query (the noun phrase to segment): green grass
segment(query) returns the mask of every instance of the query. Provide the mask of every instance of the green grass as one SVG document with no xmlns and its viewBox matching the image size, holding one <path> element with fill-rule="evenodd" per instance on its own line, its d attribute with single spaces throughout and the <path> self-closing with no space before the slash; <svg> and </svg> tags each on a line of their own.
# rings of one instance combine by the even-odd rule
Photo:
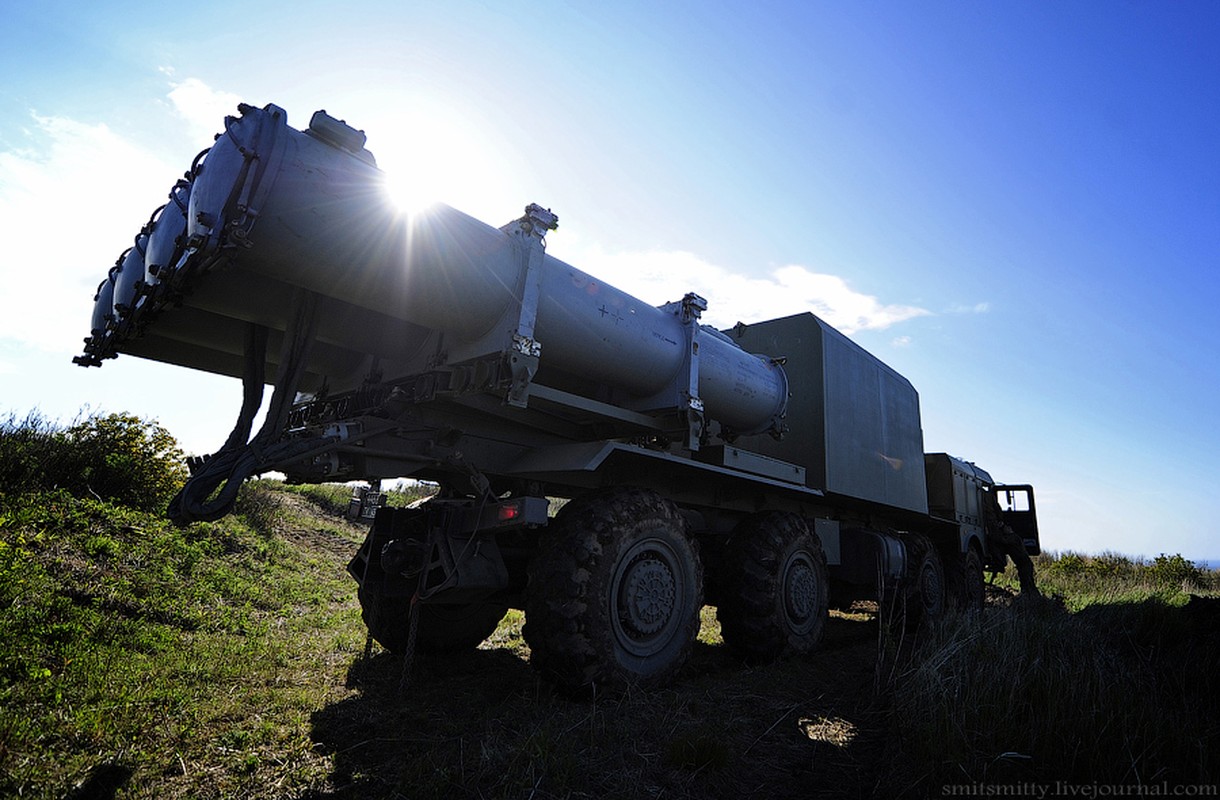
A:
<svg viewBox="0 0 1220 800">
<path fill-rule="evenodd" d="M 328 770 L 309 737 L 309 715 L 343 690 L 345 664 L 362 650 L 363 634 L 352 614 L 354 587 L 336 566 L 337 551 L 351 551 L 358 531 L 339 527 L 326 534 L 311 529 L 312 547 L 293 546 L 291 509 L 280 517 L 281 532 L 258 530 L 243 516 L 176 529 L 158 516 L 56 492 L 3 497 L 0 503 L 0 729 L 0 794 L 56 798 L 90 775 L 123 779 L 129 797 L 234 796 L 274 784 L 305 785 L 322 780 Z M 275 497 L 243 497 L 245 503 L 279 504 Z"/>
<path fill-rule="evenodd" d="M 1066 552 L 1045 554 L 1034 559 L 1039 585 L 1044 594 L 1061 596 L 1070 611 L 1078 611 L 1091 605 L 1124 602 L 1137 602 L 1156 597 L 1174 606 L 1184 603 L 1189 592 L 1204 594 L 1220 592 L 1220 573 L 1203 569 L 1179 555 L 1159 555 L 1150 560 L 1134 559 L 1117 553 L 1105 553 L 1094 555 Z M 1014 588 L 1017 582 L 1009 574 L 999 584 Z"/>
</svg>

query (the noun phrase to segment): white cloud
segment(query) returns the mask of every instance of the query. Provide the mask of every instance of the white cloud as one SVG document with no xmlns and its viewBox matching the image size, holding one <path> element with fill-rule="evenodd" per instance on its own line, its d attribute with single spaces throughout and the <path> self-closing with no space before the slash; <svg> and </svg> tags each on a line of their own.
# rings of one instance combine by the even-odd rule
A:
<svg viewBox="0 0 1220 800">
<path fill-rule="evenodd" d="M 694 292 L 709 300 L 709 308 L 702 318 L 705 323 L 723 328 L 733 326 L 737 321 L 752 322 L 809 311 L 847 334 L 865 330 L 881 330 L 913 318 L 930 315 L 930 311 L 916 306 L 884 303 L 874 296 L 855 291 L 842 277 L 816 272 L 801 265 L 789 265 L 773 270 L 767 277 L 757 278 L 732 273 L 691 253 L 682 251 L 657 251 L 642 253 L 608 253 L 598 247 L 581 248 L 571 258 L 572 265 L 605 280 L 615 287 L 656 305 L 681 298 L 687 292 Z"/>
<path fill-rule="evenodd" d="M 170 167 L 103 124 L 90 124 L 63 117 L 44 117 L 32 112 L 26 147 L 0 152 L 0 240 L 5 243 L 5 291 L 10 301 L 0 319 L 0 337 L 56 353 L 79 351 L 81 340 L 88 334 L 93 292 L 122 251 L 129 246 L 152 210 L 164 201 L 180 167 Z"/>
<path fill-rule="evenodd" d="M 241 100 L 238 95 L 213 89 L 197 78 L 187 78 L 181 82 L 173 84 L 168 96 L 177 114 L 190 125 L 193 136 L 210 141 L 214 134 L 219 131 L 225 117 L 237 115 L 237 107 Z"/>
<path fill-rule="evenodd" d="M 8 295 L 21 300 L 9 303 L 0 319 L 0 337 L 53 353 L 80 352 L 81 340 L 88 335 L 93 293 L 121 252 L 132 244 L 135 237 L 154 209 L 166 202 L 170 188 L 188 164 L 166 162 L 153 155 L 152 149 L 111 129 L 108 125 L 33 113 L 21 146 L 0 152 L 0 240 L 5 242 L 4 276 Z M 236 114 L 238 96 L 214 90 L 195 77 L 169 83 L 168 98 L 174 110 L 160 119 L 150 115 L 143 130 L 155 138 L 163 135 L 182 136 L 178 119 L 185 121 L 204 147 L 210 142 L 227 114 Z"/>
<path fill-rule="evenodd" d="M 905 348 L 912 344 L 912 337 L 905 335 L 896 337 L 891 341 L 891 345 L 895 347 Z"/>
</svg>

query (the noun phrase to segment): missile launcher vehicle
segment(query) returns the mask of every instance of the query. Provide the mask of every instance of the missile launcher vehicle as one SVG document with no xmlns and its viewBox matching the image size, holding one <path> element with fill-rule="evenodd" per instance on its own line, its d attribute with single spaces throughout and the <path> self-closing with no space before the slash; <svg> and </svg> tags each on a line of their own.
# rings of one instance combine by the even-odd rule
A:
<svg viewBox="0 0 1220 800">
<path fill-rule="evenodd" d="M 998 484 L 982 468 L 945 454 L 924 454 L 918 393 L 907 380 L 812 313 L 740 324 L 726 331 L 700 323 L 708 301 L 694 293 L 654 306 L 547 254 L 546 237 L 559 223 L 551 210 L 531 204 L 520 218 L 495 228 L 443 204 L 409 215 L 393 207 L 363 133 L 320 111 L 302 131 L 289 126 L 283 108 L 241 106 L 209 149 L 199 155 L 100 285 L 80 365 L 97 367 L 120 353 L 242 379 L 244 397 L 233 432 L 217 453 L 192 461 L 192 476 L 169 510 L 182 523 L 225 515 L 246 477 L 276 470 L 295 482 L 356 482 L 408 477 L 437 483 L 437 495 L 413 508 L 377 507 L 370 532 L 350 563 L 370 634 L 391 651 L 472 649 L 492 633 L 510 607 L 524 609 L 532 664 L 561 686 L 658 684 L 673 678 L 691 650 L 704 604 L 716 606 L 724 641 L 751 659 L 768 659 L 815 650 L 831 606 L 868 598 L 900 603 L 912 619 L 982 602 L 983 570 L 1005 564 L 986 514 L 998 502 L 1029 553 L 1039 550 L 1033 488 Z M 252 430 L 267 384 L 274 388 L 262 426 Z"/>
</svg>

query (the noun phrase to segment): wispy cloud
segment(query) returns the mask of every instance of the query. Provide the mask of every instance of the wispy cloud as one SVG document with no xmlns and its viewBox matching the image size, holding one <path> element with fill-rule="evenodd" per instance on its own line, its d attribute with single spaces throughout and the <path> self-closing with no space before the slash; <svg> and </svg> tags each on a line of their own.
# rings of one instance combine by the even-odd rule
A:
<svg viewBox="0 0 1220 800">
<path fill-rule="evenodd" d="M 235 94 L 214 89 L 197 78 L 188 78 L 180 82 L 172 83 L 172 89 L 167 95 L 177 115 L 189 124 L 193 136 L 208 140 L 217 132 L 226 115 L 236 115 L 238 105 L 241 101 L 241 97 Z"/>
<path fill-rule="evenodd" d="M 764 277 L 752 277 L 734 273 L 686 251 L 655 251 L 640 253 L 610 253 L 600 247 L 579 247 L 569 260 L 576 267 L 605 280 L 616 287 L 654 304 L 675 300 L 692 291 L 707 298 L 710 306 L 703 318 L 704 322 L 719 327 L 729 327 L 738 321 L 751 322 L 809 311 L 848 334 L 864 330 L 883 330 L 913 318 L 931 315 L 932 311 L 913 305 L 885 303 L 876 297 L 855 290 L 841 277 L 815 271 L 802 265 L 787 265 L 774 270 Z"/>
<path fill-rule="evenodd" d="M 957 304 L 950 307 L 946 313 L 959 315 L 974 314 L 984 314 L 989 312 L 991 304 L 985 301 L 976 303 L 972 305 L 964 304 Z"/>
</svg>

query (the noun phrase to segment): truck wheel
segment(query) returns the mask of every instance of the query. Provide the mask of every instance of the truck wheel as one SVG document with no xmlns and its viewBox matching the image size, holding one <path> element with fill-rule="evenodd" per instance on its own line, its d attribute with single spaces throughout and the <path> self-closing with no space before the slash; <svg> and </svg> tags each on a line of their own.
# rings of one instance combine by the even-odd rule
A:
<svg viewBox="0 0 1220 800">
<path fill-rule="evenodd" d="M 981 611 L 984 605 L 985 591 L 982 557 L 976 548 L 971 547 L 965 554 L 958 554 L 952 557 L 946 556 L 946 563 L 952 566 L 946 570 L 946 580 L 949 596 L 958 610 L 968 612 Z"/>
<path fill-rule="evenodd" d="M 908 624 L 940 618 L 946 611 L 946 577 L 941 558 L 927 537 L 919 534 L 911 534 L 904 536 L 913 569 L 909 574 L 905 596 Z"/>
<path fill-rule="evenodd" d="M 752 659 L 771 660 L 786 654 L 803 654 L 812 651 L 819 641 L 828 614 L 828 581 L 826 561 L 819 541 L 799 515 L 783 512 L 770 512 L 752 515 L 738 524 L 726 545 L 724 583 L 717 614 L 726 644 Z"/>
<path fill-rule="evenodd" d="M 507 612 L 507 606 L 499 603 L 474 603 L 461 605 L 441 604 L 420 604 L 415 648 L 421 653 L 446 653 L 473 650 L 494 632 Z M 362 616 L 374 638 L 392 653 L 399 655 L 406 653 L 409 638 L 410 598 L 403 596 L 384 596 L 374 599 L 361 590 Z"/>
<path fill-rule="evenodd" d="M 983 564 L 981 554 L 975 549 L 971 547 L 965 555 L 964 563 L 965 575 L 965 610 L 973 612 L 982 612 L 985 602 L 985 585 Z"/>
<path fill-rule="evenodd" d="M 703 577 L 701 563 L 675 506 L 652 491 L 633 488 L 620 488 L 588 496 L 562 511 L 541 537 L 529 570 L 524 637 L 530 647 L 532 665 L 547 678 L 568 689 L 633 684 L 653 686 L 669 681 L 686 661 L 699 627 Z"/>
</svg>

